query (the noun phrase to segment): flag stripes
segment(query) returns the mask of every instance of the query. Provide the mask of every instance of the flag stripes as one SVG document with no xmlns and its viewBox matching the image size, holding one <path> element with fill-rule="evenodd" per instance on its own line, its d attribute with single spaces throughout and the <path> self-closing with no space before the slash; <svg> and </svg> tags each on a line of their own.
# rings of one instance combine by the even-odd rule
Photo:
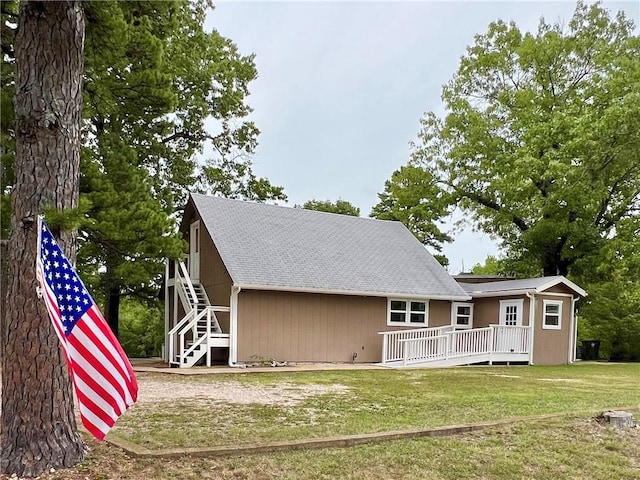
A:
<svg viewBox="0 0 640 480">
<path fill-rule="evenodd" d="M 131 364 L 98 308 L 75 271 L 64 255 L 41 217 L 39 221 L 38 252 L 36 266 L 36 275 L 40 285 L 48 312 L 67 359 L 77 396 L 81 418 L 84 425 L 97 439 L 102 440 L 117 420 L 137 399 L 138 386 Z"/>
</svg>

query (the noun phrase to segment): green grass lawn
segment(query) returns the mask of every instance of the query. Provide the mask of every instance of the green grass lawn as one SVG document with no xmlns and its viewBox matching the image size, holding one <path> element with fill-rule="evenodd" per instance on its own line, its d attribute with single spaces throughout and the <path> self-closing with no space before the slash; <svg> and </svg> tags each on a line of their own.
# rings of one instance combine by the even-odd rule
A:
<svg viewBox="0 0 640 480">
<path fill-rule="evenodd" d="M 289 373 L 280 372 L 187 377 L 166 375 L 161 378 L 179 389 L 188 384 L 236 382 L 257 388 L 287 384 L 294 386 L 317 385 L 340 385 L 346 387 L 346 392 L 313 395 L 295 405 L 238 404 L 195 398 L 171 402 L 138 404 L 121 418 L 114 429 L 116 435 L 153 450 L 172 447 L 198 447 L 268 443 L 280 441 L 478 422 L 533 415 L 558 413 L 581 414 L 585 420 L 603 410 L 615 407 L 640 407 L 640 364 L 578 364 L 558 367 L 476 367 L 441 369 L 326 371 Z"/>
<path fill-rule="evenodd" d="M 299 451 L 225 458 L 140 459 L 127 457 L 118 449 L 105 443 L 99 444 L 90 440 L 90 457 L 76 468 L 43 475 L 39 480 L 137 480 L 210 479 L 259 480 L 276 479 L 299 480 L 334 479 L 359 480 L 369 479 L 446 480 L 469 479 L 504 480 L 524 479 L 539 480 L 587 479 L 592 480 L 637 480 L 640 476 L 640 429 L 617 431 L 580 417 L 568 416 L 559 418 L 503 426 L 453 437 L 390 441 L 347 448 Z"/>
</svg>

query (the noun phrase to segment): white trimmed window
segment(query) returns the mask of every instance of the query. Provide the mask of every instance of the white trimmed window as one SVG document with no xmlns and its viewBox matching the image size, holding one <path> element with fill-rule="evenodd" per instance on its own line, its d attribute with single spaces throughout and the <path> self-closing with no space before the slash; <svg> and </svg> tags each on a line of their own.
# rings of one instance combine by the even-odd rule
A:
<svg viewBox="0 0 640 480">
<path fill-rule="evenodd" d="M 473 309 L 474 305 L 472 303 L 456 302 L 452 302 L 452 318 L 451 325 L 459 329 L 469 329 L 473 327 Z"/>
<path fill-rule="evenodd" d="M 407 299 L 388 299 L 388 310 L 387 325 L 414 325 L 418 327 L 423 327 L 427 325 L 428 319 L 428 301 L 424 301 Z"/>
<path fill-rule="evenodd" d="M 558 330 L 562 328 L 561 324 L 562 320 L 562 306 L 563 302 L 559 300 L 548 300 L 544 299 L 543 302 L 543 322 L 542 329 L 556 329 Z"/>
</svg>

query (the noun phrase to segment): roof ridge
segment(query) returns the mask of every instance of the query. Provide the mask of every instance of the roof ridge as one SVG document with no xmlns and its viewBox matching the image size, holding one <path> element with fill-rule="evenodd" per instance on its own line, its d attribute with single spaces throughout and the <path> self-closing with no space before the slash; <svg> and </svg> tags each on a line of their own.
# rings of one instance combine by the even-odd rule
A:
<svg viewBox="0 0 640 480">
<path fill-rule="evenodd" d="M 290 211 L 297 211 L 312 212 L 312 214 L 336 215 L 342 217 L 370 221 L 382 222 L 392 224 L 396 224 L 398 223 L 404 225 L 398 220 L 387 220 L 374 218 L 366 216 L 355 216 L 331 212 L 320 211 L 320 210 L 307 209 L 300 207 L 285 205 L 274 204 L 259 202 L 252 200 L 235 199 L 213 195 L 209 195 L 198 193 L 194 193 L 190 192 L 190 195 L 194 197 L 196 196 L 201 197 L 206 200 L 221 201 L 231 202 L 239 204 L 249 204 L 254 206 L 267 207 L 272 207 L 289 210 Z"/>
</svg>

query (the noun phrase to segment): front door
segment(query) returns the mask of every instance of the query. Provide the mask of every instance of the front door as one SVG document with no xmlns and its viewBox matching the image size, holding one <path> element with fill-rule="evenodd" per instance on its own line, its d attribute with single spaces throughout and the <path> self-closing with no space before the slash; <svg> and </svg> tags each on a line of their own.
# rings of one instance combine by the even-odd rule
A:
<svg viewBox="0 0 640 480">
<path fill-rule="evenodd" d="M 200 263 L 200 222 L 196 221 L 190 225 L 190 238 L 189 261 L 189 272 L 192 282 L 199 283 Z"/>
<path fill-rule="evenodd" d="M 522 348 L 521 329 L 501 328 L 497 328 L 494 340 L 494 351 L 501 353 L 519 353 Z M 516 300 L 500 300 L 499 325 L 510 327 L 522 326 L 522 322 L 524 301 L 523 299 Z"/>
<path fill-rule="evenodd" d="M 523 298 L 518 300 L 500 300 L 500 311 L 499 324 L 507 326 L 522 326 L 523 306 Z"/>
</svg>

